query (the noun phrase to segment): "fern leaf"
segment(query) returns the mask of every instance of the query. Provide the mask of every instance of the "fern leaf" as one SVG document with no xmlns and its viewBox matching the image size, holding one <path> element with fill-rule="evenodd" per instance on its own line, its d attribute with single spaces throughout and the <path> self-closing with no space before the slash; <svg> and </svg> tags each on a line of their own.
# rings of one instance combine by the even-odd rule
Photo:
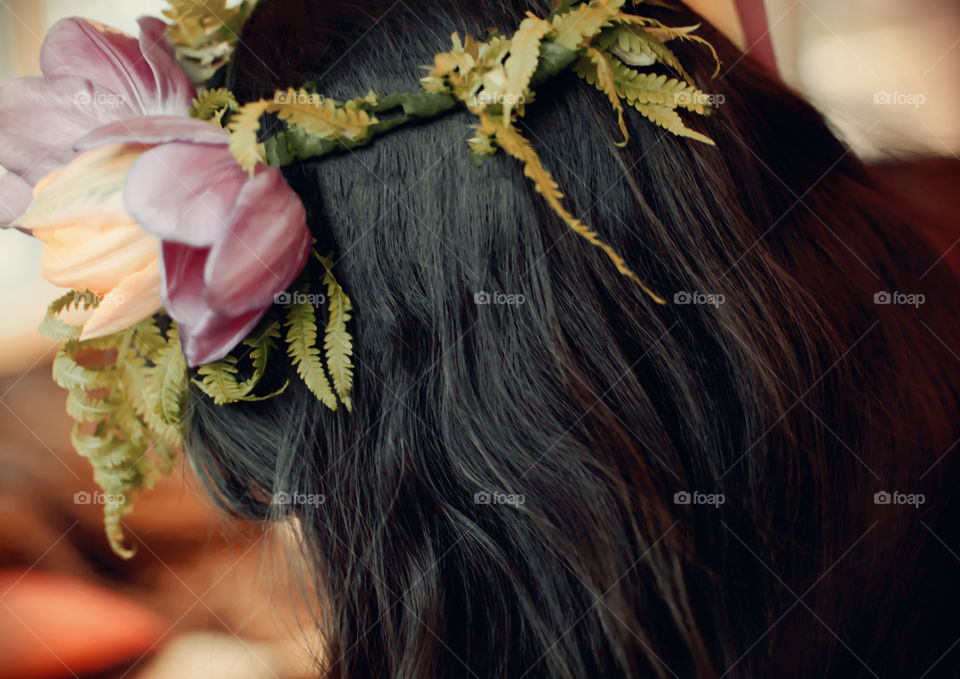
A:
<svg viewBox="0 0 960 679">
<path fill-rule="evenodd" d="M 281 335 L 281 328 L 278 321 L 270 320 L 263 329 L 248 336 L 242 343 L 250 347 L 249 357 L 254 368 L 254 374 L 244 383 L 248 388 L 248 393 L 254 389 L 260 381 L 265 373 L 269 354 L 276 344 Z"/>
<path fill-rule="evenodd" d="M 345 138 L 351 141 L 357 141 L 366 138 L 369 126 L 378 122 L 376 118 L 360 108 L 345 108 L 336 106 L 334 100 L 291 88 L 285 93 L 278 93 L 274 102 L 268 102 L 268 110 L 277 114 L 280 119 L 296 124 L 309 133 L 327 139 Z"/>
<path fill-rule="evenodd" d="M 210 120 L 222 115 L 226 111 L 239 111 L 239 105 L 233 93 L 225 88 L 206 89 L 193 100 L 190 116 L 204 120 Z"/>
<path fill-rule="evenodd" d="M 78 309 L 82 307 L 86 309 L 94 308 L 100 303 L 100 298 L 95 293 L 88 291 L 80 292 L 75 290 L 71 290 L 50 303 L 46 315 L 38 327 L 39 331 L 46 337 L 55 342 L 64 342 L 76 339 L 80 336 L 82 327 L 68 324 L 58 318 L 59 314 L 73 307 Z"/>
<path fill-rule="evenodd" d="M 286 338 L 288 353 L 300 376 L 307 386 L 322 403 L 332 410 L 337 409 L 337 399 L 324 372 L 319 349 L 316 345 L 317 327 L 314 307 L 307 300 L 302 303 L 292 304 L 287 307 L 288 311 L 286 323 L 288 328 Z"/>
<path fill-rule="evenodd" d="M 90 399 L 86 390 L 80 389 L 73 389 L 68 392 L 66 404 L 66 411 L 73 419 L 80 422 L 88 421 L 98 421 L 103 417 L 110 414 L 116 407 L 114 404 L 102 399 Z"/>
<path fill-rule="evenodd" d="M 542 195 L 553 210 L 573 231 L 604 252 L 620 272 L 635 282 L 655 301 L 660 304 L 666 304 L 664 300 L 649 289 L 626 264 L 622 257 L 607 244 L 588 226 L 582 223 L 566 210 L 561 201 L 562 195 L 557 184 L 543 166 L 535 150 L 513 125 L 497 127 L 496 138 L 500 147 L 512 156 L 524 163 L 524 172 L 527 177 L 533 180 L 536 190 Z"/>
<path fill-rule="evenodd" d="M 252 334 L 243 341 L 244 345 L 251 347 L 249 356 L 255 370 L 249 379 L 241 381 L 239 377 L 238 359 L 231 355 L 215 362 L 199 366 L 197 371 L 202 379 L 193 381 L 202 391 L 212 398 L 216 404 L 221 405 L 243 401 L 262 401 L 277 395 L 286 389 L 287 383 L 271 394 L 260 396 L 253 395 L 252 392 L 265 374 L 268 356 L 281 334 L 279 324 L 274 321 L 263 330 Z"/>
<path fill-rule="evenodd" d="M 332 271 L 332 254 L 324 258 L 319 258 L 326 271 L 323 282 L 326 286 L 329 303 L 329 317 L 325 333 L 324 344 L 328 368 L 337 394 L 349 413 L 352 408 L 350 396 L 352 388 L 353 366 L 351 362 L 352 350 L 352 339 L 346 328 L 353 307 L 351 301 L 334 277 Z"/>
<path fill-rule="evenodd" d="M 168 342 L 161 350 L 151 355 L 153 366 L 145 370 L 145 379 L 149 384 L 146 393 L 153 401 L 151 405 L 162 421 L 169 425 L 176 427 L 180 425 L 183 418 L 188 388 L 187 383 L 187 369 L 186 360 L 182 351 L 176 324 L 171 324 L 168 334 Z"/>
<path fill-rule="evenodd" d="M 636 109 L 647 118 L 659 126 L 678 136 L 687 137 L 710 145 L 714 145 L 713 141 L 708 137 L 687 127 L 674 108 L 656 103 L 642 103 L 638 101 L 633 104 Z"/>
<path fill-rule="evenodd" d="M 269 109 L 270 103 L 264 99 L 243 105 L 231 118 L 228 127 L 231 133 L 229 143 L 229 149 L 243 169 L 252 176 L 257 163 L 264 160 L 263 146 L 257 142 L 257 134 L 260 128 L 260 117 Z"/>
<path fill-rule="evenodd" d="M 611 57 L 610 62 L 618 94 L 630 103 L 654 104 L 671 108 L 681 107 L 703 115 L 708 109 L 706 94 L 683 81 L 652 73 L 642 73 L 632 69 L 618 59 Z"/>
<path fill-rule="evenodd" d="M 159 398 L 155 395 L 148 395 L 148 382 L 144 379 L 145 361 L 133 350 L 129 350 L 121 360 L 121 381 L 124 391 L 125 399 L 129 401 L 135 411 L 144 421 L 150 430 L 173 446 L 183 443 L 183 437 L 180 427 L 171 425 L 161 419 L 153 405 Z"/>
<path fill-rule="evenodd" d="M 80 365 L 71 357 L 69 348 L 65 345 L 59 348 L 53 363 L 52 375 L 55 382 L 61 387 L 68 390 L 83 389 L 92 389 L 100 386 L 100 376 L 98 372 Z"/>
<path fill-rule="evenodd" d="M 662 63 L 677 72 L 684 80 L 692 85 L 693 81 L 676 56 L 666 45 L 642 28 L 625 25 L 613 27 L 611 35 L 612 41 L 608 49 L 625 63 L 634 66 L 646 66 L 656 62 Z"/>
<path fill-rule="evenodd" d="M 566 49 L 575 50 L 620 16 L 618 12 L 623 5 L 625 0 L 591 0 L 591 2 L 579 5 L 571 10 L 554 16 L 551 22 L 553 29 L 553 41 Z"/>
<path fill-rule="evenodd" d="M 231 355 L 218 361 L 202 365 L 197 368 L 197 372 L 201 379 L 193 381 L 205 393 L 214 400 L 215 404 L 222 405 L 241 401 L 250 391 L 238 380 L 238 369 L 236 365 L 237 358 Z"/>
<path fill-rule="evenodd" d="M 618 142 L 617 146 L 625 146 L 630 137 L 625 123 L 623 109 L 610 62 L 606 55 L 592 47 L 586 47 L 586 53 L 587 57 L 577 62 L 574 66 L 575 72 L 606 95 L 618 116 L 618 124 L 624 138 L 622 142 Z"/>
<path fill-rule="evenodd" d="M 130 341 L 136 350 L 142 355 L 147 356 L 159 351 L 166 346 L 166 340 L 162 332 L 155 319 L 151 317 L 137 324 L 130 329 Z"/>
<path fill-rule="evenodd" d="M 621 22 L 627 24 L 643 27 L 646 32 L 651 35 L 662 43 L 674 40 L 687 41 L 708 48 L 715 63 L 715 70 L 711 77 L 716 77 L 720 71 L 721 63 L 717 52 L 710 42 L 691 33 L 699 28 L 699 24 L 685 27 L 669 27 L 656 20 L 631 15 L 621 14 Z"/>
<path fill-rule="evenodd" d="M 541 39 L 553 28 L 549 22 L 531 15 L 524 19 L 510 41 L 509 55 L 503 63 L 504 81 L 502 91 L 504 95 L 503 114 L 505 120 L 509 120 L 514 102 L 521 101 L 529 86 L 530 80 L 538 65 Z"/>
</svg>

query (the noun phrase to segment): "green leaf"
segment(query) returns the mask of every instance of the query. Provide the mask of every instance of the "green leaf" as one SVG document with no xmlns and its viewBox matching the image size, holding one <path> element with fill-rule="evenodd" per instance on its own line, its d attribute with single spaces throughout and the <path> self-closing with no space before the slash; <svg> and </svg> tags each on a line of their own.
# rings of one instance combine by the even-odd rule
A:
<svg viewBox="0 0 960 679">
<path fill-rule="evenodd" d="M 82 292 L 71 290 L 49 304 L 47 312 L 38 329 L 46 337 L 55 342 L 64 342 L 77 339 L 81 333 L 81 327 L 66 323 L 58 318 L 59 314 L 73 307 L 78 309 L 82 306 L 85 309 L 95 308 L 100 302 L 99 296 L 89 291 Z"/>
<path fill-rule="evenodd" d="M 173 323 L 168 331 L 168 344 L 150 356 L 154 366 L 145 369 L 146 395 L 152 400 L 150 404 L 164 423 L 177 427 L 182 423 L 188 390 L 188 381 L 186 360 L 182 351 L 176 324 Z"/>
<path fill-rule="evenodd" d="M 239 111 L 239 105 L 233 93 L 225 88 L 216 88 L 202 91 L 193 101 L 190 116 L 204 120 L 220 120 L 226 111 Z"/>
<path fill-rule="evenodd" d="M 639 66 L 648 65 L 651 61 L 661 63 L 671 68 L 682 76 L 684 80 L 693 85 L 693 80 L 685 70 L 676 56 L 666 45 L 641 27 L 625 25 L 618 25 L 609 30 L 602 38 L 610 44 L 603 46 L 624 62 L 632 66 Z"/>
<path fill-rule="evenodd" d="M 337 399 L 326 377 L 320 355 L 320 349 L 316 346 L 317 332 L 317 324 L 314 306 L 309 302 L 308 295 L 309 287 L 303 288 L 305 302 L 287 305 L 287 331 L 286 340 L 288 353 L 301 378 L 307 386 L 322 403 L 332 410 L 337 409 Z"/>
<path fill-rule="evenodd" d="M 92 389 L 101 385 L 100 380 L 101 376 L 98 371 L 77 364 L 71 355 L 73 347 L 65 345 L 60 347 L 53 362 L 52 375 L 55 382 L 61 387 L 68 390 L 79 389 Z"/>
<path fill-rule="evenodd" d="M 325 333 L 324 346 L 328 367 L 337 395 L 348 411 L 352 409 L 350 394 L 352 389 L 353 367 L 351 362 L 352 350 L 352 339 L 347 329 L 352 303 L 333 275 L 332 270 L 332 252 L 326 257 L 317 257 L 327 271 L 322 282 L 326 285 L 329 304 L 329 317 Z"/>
<path fill-rule="evenodd" d="M 68 414 L 74 419 L 81 422 L 88 421 L 96 421 L 109 414 L 115 410 L 116 404 L 110 402 L 102 399 L 90 399 L 85 389 L 74 389 L 69 391 L 66 403 L 66 409 Z"/>
<path fill-rule="evenodd" d="M 202 379 L 193 381 L 196 385 L 219 405 L 243 401 L 262 401 L 282 393 L 288 386 L 287 382 L 273 393 L 261 396 L 251 394 L 265 374 L 269 354 L 282 334 L 279 322 L 269 321 L 261 331 L 256 331 L 243 341 L 244 345 L 251 347 L 249 355 L 254 371 L 249 379 L 242 381 L 238 379 L 237 357 L 230 355 L 219 361 L 199 366 L 197 371 Z"/>
</svg>

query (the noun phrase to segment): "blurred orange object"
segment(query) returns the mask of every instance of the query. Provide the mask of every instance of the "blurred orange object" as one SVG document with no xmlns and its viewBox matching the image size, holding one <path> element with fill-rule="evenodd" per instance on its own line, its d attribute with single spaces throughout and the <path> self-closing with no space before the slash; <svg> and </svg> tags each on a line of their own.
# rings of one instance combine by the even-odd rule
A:
<svg viewBox="0 0 960 679">
<path fill-rule="evenodd" d="M 0 679 L 45 679 L 100 673 L 133 661 L 152 650 L 168 630 L 163 618 L 134 600 L 78 578 L 35 571 L 0 570 L 0 674 Z"/>
</svg>

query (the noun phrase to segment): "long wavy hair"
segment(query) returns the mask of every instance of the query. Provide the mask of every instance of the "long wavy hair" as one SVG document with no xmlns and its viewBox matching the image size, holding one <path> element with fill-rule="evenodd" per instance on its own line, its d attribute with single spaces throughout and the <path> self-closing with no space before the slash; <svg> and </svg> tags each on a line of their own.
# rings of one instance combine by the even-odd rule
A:
<svg viewBox="0 0 960 679">
<path fill-rule="evenodd" d="M 706 24 L 699 31 L 719 49 L 723 74 L 714 80 L 712 59 L 693 45 L 677 45 L 682 61 L 704 90 L 725 96 L 710 118 L 690 122 L 716 141 L 716 147 L 672 136 L 627 110 L 630 142 L 619 149 L 616 119 L 603 95 L 567 72 L 539 89 L 521 124 L 575 213 L 595 228 L 669 304 L 657 305 L 550 211 L 515 161 L 502 152 L 476 166 L 466 153 L 474 117 L 465 110 L 379 138 L 365 148 L 290 167 L 285 175 L 304 200 L 318 248 L 335 250 L 337 275 L 354 302 L 355 384 L 352 413 L 323 408 L 291 371 L 284 395 L 261 403 L 216 406 L 197 391 L 188 453 L 216 499 L 240 517 L 294 521 L 319 597 L 317 620 L 325 638 L 320 670 L 330 678 L 745 677 L 958 676 L 960 655 L 945 653 L 960 634 L 960 580 L 951 550 L 960 546 L 954 517 L 960 374 L 956 275 L 922 236 L 906 203 L 874 184 L 862 163 L 831 132 L 819 113 Z M 418 79 L 455 30 L 482 37 L 491 25 L 509 32 L 529 10 L 545 16 L 547 1 L 265 0 L 248 23 L 226 82 L 245 101 L 309 81 L 335 99 L 419 89 Z M 643 7 L 674 26 L 701 21 L 685 8 Z M 313 497 L 314 502 L 270 503 L 276 492 Z"/>
</svg>

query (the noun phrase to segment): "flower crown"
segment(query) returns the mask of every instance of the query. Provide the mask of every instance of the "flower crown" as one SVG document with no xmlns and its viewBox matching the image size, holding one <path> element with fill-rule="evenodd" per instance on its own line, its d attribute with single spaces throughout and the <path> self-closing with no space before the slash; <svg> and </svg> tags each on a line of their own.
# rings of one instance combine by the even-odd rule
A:
<svg viewBox="0 0 960 679">
<path fill-rule="evenodd" d="M 171 0 L 166 19 L 140 18 L 140 39 L 80 18 L 62 20 L 47 34 L 41 54 L 42 77 L 0 84 L 3 101 L 41 101 L 41 113 L 0 104 L 2 126 L 19 125 L 0 155 L 6 170 L 0 193 L 17 225 L 45 243 L 43 275 L 71 291 L 51 303 L 40 330 L 61 345 L 53 364 L 53 379 L 69 392 L 66 411 L 76 420 L 71 442 L 89 460 L 106 495 L 105 522 L 110 545 L 123 557 L 134 553 L 124 547 L 120 520 L 132 509 L 129 500 L 172 468 L 188 422 L 188 388 L 191 381 L 217 404 L 269 399 L 287 387 L 264 394 L 260 384 L 274 363 L 280 344 L 309 390 L 329 409 L 351 408 L 352 371 L 351 301 L 335 276 L 335 254 L 316 251 L 300 197 L 283 181 L 281 166 L 356 148 L 393 129 L 464 106 L 479 119 L 468 150 L 477 163 L 501 149 L 521 162 L 527 176 L 555 214 L 657 302 L 664 303 L 595 231 L 564 208 L 562 192 L 516 124 L 540 84 L 568 68 L 603 93 L 614 110 L 625 145 L 624 102 L 670 133 L 711 144 L 711 140 L 686 126 L 679 113 L 709 114 L 711 99 L 695 85 L 667 43 L 694 42 L 716 52 L 689 27 L 676 28 L 622 10 L 626 0 L 559 2 L 545 19 L 529 14 L 510 37 L 493 29 L 484 41 L 452 34 L 452 50 L 437 55 L 418 92 L 366 96 L 342 102 L 322 96 L 311 82 L 241 106 L 230 91 L 203 87 L 216 70 L 229 63 L 237 35 L 256 1 L 228 8 L 225 0 Z M 74 308 L 89 312 L 80 325 L 60 317 Z M 267 116 L 281 121 L 267 139 L 260 123 Z M 674 76 L 642 69 L 659 65 Z"/>
</svg>

